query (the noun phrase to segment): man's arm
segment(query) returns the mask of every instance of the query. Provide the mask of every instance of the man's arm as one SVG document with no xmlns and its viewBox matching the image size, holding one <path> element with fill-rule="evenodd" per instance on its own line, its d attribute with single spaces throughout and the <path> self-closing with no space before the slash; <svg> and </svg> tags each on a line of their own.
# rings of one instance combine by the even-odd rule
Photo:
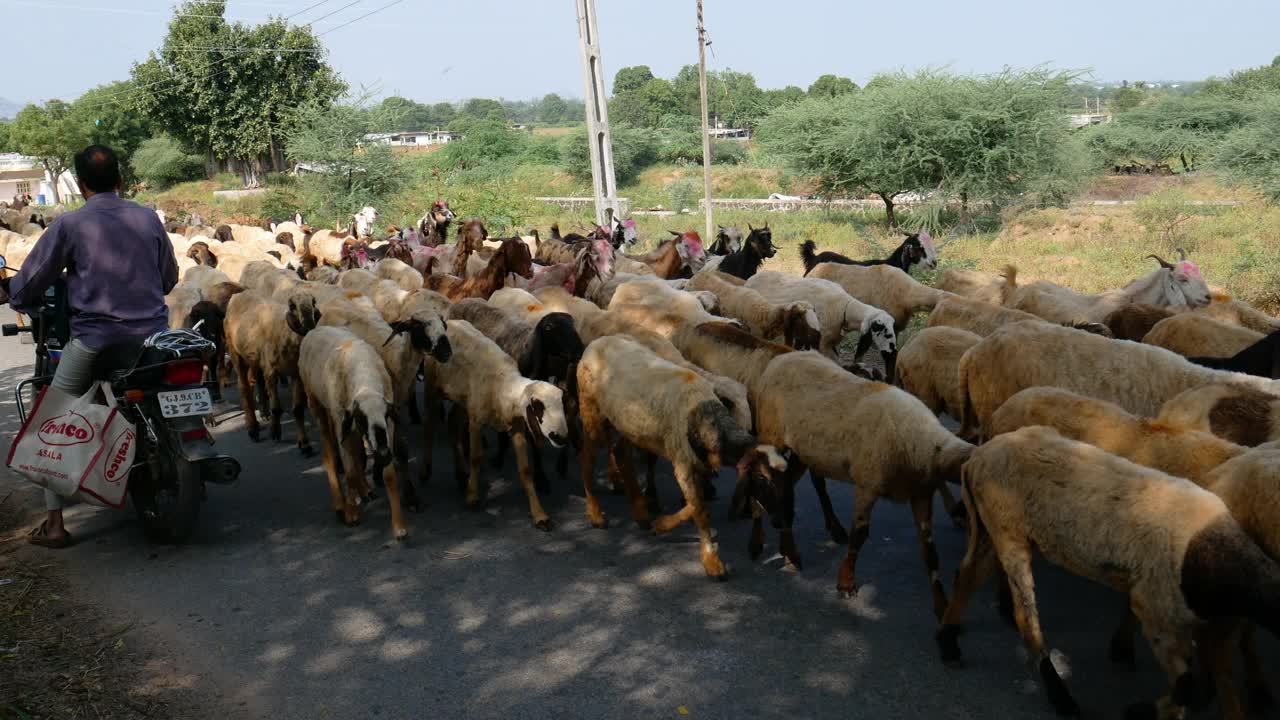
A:
<svg viewBox="0 0 1280 720">
<path fill-rule="evenodd" d="M 44 293 L 66 268 L 70 248 L 67 235 L 63 228 L 64 223 L 55 220 L 39 239 L 17 274 L 10 282 L 10 305 L 16 310 L 22 311 L 38 308 L 43 301 Z"/>
</svg>

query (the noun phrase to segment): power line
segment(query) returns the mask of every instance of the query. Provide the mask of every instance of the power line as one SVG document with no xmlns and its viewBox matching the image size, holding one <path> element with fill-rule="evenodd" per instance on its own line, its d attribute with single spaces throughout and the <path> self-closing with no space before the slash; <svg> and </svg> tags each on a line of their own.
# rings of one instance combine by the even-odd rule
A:
<svg viewBox="0 0 1280 720">
<path fill-rule="evenodd" d="M 363 0 L 353 0 L 353 2 L 347 4 L 338 9 L 328 13 L 305 24 L 313 24 L 325 19 L 357 4 Z"/>
<path fill-rule="evenodd" d="M 341 29 L 370 16 L 376 14 L 385 10 L 404 1 L 405 0 L 393 0 L 393 1 L 377 9 L 356 18 L 348 22 L 326 31 L 317 35 L 318 38 L 323 36 Z"/>
<path fill-rule="evenodd" d="M 116 102 L 112 98 L 123 95 L 134 94 L 141 90 L 175 80 L 174 78 L 168 77 L 139 86 L 130 88 L 104 97 L 103 101 L 88 109 L 97 109 Z M 332 0 L 321 0 L 284 18 L 286 22 L 291 19 L 330 2 Z M 197 72 L 209 69 L 219 64 L 228 62 L 233 57 L 226 57 L 207 64 L 195 70 Z M 207 77 L 215 77 L 226 72 L 221 72 Z"/>
</svg>

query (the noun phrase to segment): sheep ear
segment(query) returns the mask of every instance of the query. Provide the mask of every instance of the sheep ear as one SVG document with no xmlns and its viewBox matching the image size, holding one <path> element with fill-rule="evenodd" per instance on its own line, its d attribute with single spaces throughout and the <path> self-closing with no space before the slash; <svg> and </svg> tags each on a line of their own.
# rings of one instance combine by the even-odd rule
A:
<svg viewBox="0 0 1280 720">
<path fill-rule="evenodd" d="M 872 332 L 863 332 L 860 335 L 854 354 L 854 359 L 855 361 L 862 357 L 871 347 L 873 336 Z"/>
<path fill-rule="evenodd" d="M 756 482 L 747 461 L 752 456 L 749 452 L 738 465 L 738 478 L 730 505 L 729 516 L 730 521 L 747 517 L 750 513 L 750 501 L 756 494 L 755 486 Z"/>
<path fill-rule="evenodd" d="M 286 323 L 292 331 L 301 336 L 305 335 L 309 329 L 304 328 L 302 324 L 299 320 L 296 308 L 291 307 L 289 312 L 286 315 Z"/>
<path fill-rule="evenodd" d="M 535 398 L 526 405 L 524 418 L 528 433 L 536 447 L 542 447 L 545 441 L 545 436 L 543 435 L 540 423 L 540 416 L 544 410 L 541 402 Z"/>
</svg>

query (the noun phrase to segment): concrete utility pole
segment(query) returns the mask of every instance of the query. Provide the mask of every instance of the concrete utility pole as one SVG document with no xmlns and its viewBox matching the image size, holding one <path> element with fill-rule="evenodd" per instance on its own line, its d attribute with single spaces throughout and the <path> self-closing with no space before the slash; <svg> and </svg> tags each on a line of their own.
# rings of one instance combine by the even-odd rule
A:
<svg viewBox="0 0 1280 720">
<path fill-rule="evenodd" d="M 697 21 L 699 56 L 699 75 L 703 152 L 705 227 L 704 241 L 709 243 L 714 239 L 713 226 L 711 168 L 711 140 L 708 113 L 707 86 L 705 52 L 706 47 L 702 0 L 697 0 Z"/>
<path fill-rule="evenodd" d="M 596 217 L 596 224 L 605 225 L 610 217 L 620 217 L 612 152 L 610 124 L 608 119 L 607 98 L 596 19 L 595 0 L 575 0 L 576 4 L 585 91 L 585 111 L 589 138 Z"/>
</svg>

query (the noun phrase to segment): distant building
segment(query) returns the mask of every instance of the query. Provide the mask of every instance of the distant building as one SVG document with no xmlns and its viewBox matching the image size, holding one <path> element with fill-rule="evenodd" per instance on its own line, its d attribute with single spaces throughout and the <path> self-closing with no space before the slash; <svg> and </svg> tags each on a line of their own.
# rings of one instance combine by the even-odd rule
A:
<svg viewBox="0 0 1280 720">
<path fill-rule="evenodd" d="M 1080 128 L 1092 125 L 1103 124 L 1111 122 L 1111 115 L 1104 113 L 1087 113 L 1083 114 L 1071 114 L 1070 119 L 1073 128 Z"/>
<path fill-rule="evenodd" d="M 365 135 L 365 140 L 371 143 L 390 145 L 394 147 L 417 147 L 446 144 L 450 142 L 461 138 L 460 134 L 444 130 L 431 130 L 429 131 L 409 131 L 390 133 L 377 133 Z"/>
<path fill-rule="evenodd" d="M 16 195 L 29 193 L 37 204 L 51 204 L 55 203 L 53 190 L 54 182 L 51 174 L 46 171 L 37 159 L 14 153 L 0 153 L 0 201 L 9 202 Z M 71 172 L 64 172 L 59 180 L 59 188 L 63 201 L 80 195 L 77 183 Z"/>
</svg>

